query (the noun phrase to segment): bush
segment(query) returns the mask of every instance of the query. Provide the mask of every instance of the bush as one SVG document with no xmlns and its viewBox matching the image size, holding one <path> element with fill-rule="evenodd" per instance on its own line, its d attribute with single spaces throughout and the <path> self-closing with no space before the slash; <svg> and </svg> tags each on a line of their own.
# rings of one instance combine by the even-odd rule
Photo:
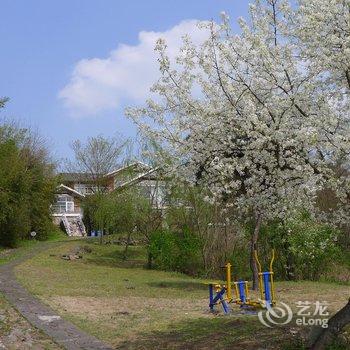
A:
<svg viewBox="0 0 350 350">
<path fill-rule="evenodd" d="M 25 165 L 20 156 L 19 150 L 14 141 L 8 139 L 7 141 L 0 143 L 0 204 L 1 208 L 0 217 L 0 244 L 11 247 L 15 246 L 17 241 L 23 236 L 23 232 L 28 232 L 30 229 L 30 222 L 27 208 L 24 204 L 28 191 L 27 176 L 25 172 Z"/>
<path fill-rule="evenodd" d="M 274 247 L 276 251 L 275 273 L 278 279 L 304 279 L 315 280 L 319 279 L 322 274 L 326 272 L 329 267 L 331 262 L 338 258 L 340 251 L 337 245 L 337 241 L 338 231 L 330 226 L 314 221 L 308 214 L 304 213 L 284 223 L 278 222 L 274 222 L 263 227 L 259 242 L 260 255 L 265 264 L 268 264 L 269 251 Z"/>
<path fill-rule="evenodd" d="M 192 275 L 197 275 L 201 273 L 201 243 L 198 237 L 193 234 L 185 227 L 184 230 L 175 236 L 176 240 L 176 244 L 179 252 L 177 260 L 177 269 L 182 272 Z"/>
<path fill-rule="evenodd" d="M 176 233 L 169 231 L 156 231 L 152 233 L 149 246 L 149 252 L 152 258 L 155 267 L 160 269 L 167 270 L 177 271 L 193 275 L 198 275 L 202 272 L 201 261 L 201 241 L 186 228 L 182 232 Z"/>
<path fill-rule="evenodd" d="M 20 240 L 25 238 L 29 238 L 30 231 L 37 231 L 37 239 L 45 239 L 52 226 L 50 212 L 50 204 L 52 203 L 54 191 L 56 184 L 52 165 L 48 160 L 45 149 L 38 138 L 33 136 L 28 130 L 19 128 L 12 125 L 5 124 L 0 126 L 0 205 L 1 209 L 0 214 L 0 244 L 5 246 L 12 247 L 17 246 Z"/>
<path fill-rule="evenodd" d="M 315 223 L 311 220 L 307 220 L 307 221 L 295 223 L 288 228 L 289 234 L 290 250 L 294 257 L 295 261 L 295 273 L 297 278 L 316 280 L 321 276 L 321 274 L 327 271 L 331 263 L 339 254 L 339 250 L 336 245 L 337 231 L 328 226 Z"/>
<path fill-rule="evenodd" d="M 164 270 L 176 270 L 177 266 L 177 246 L 175 237 L 173 233 L 169 231 L 157 231 L 152 233 L 149 246 L 149 252 L 152 257 L 154 265 L 158 268 Z"/>
<path fill-rule="evenodd" d="M 228 261 L 231 263 L 232 267 L 231 269 L 234 280 L 238 280 L 240 279 L 247 280 L 251 280 L 250 257 L 250 245 L 249 239 L 246 240 L 242 239 L 240 243 L 235 246 L 233 251 L 231 255 L 229 256 Z M 226 278 L 224 274 L 224 270 L 223 270 L 220 277 L 224 279 Z"/>
</svg>

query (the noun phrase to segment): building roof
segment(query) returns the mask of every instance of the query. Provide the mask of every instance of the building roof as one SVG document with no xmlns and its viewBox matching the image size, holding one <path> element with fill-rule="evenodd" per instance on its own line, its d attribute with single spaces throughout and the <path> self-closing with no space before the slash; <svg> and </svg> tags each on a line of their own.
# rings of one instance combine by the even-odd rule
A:
<svg viewBox="0 0 350 350">
<path fill-rule="evenodd" d="M 140 161 L 136 161 L 134 162 L 120 167 L 112 171 L 105 175 L 101 175 L 88 173 L 70 172 L 63 172 L 59 174 L 63 182 L 88 182 L 93 181 L 98 178 L 109 178 L 114 176 L 126 170 L 132 170 L 143 173 L 148 171 L 152 169 L 152 167 Z"/>
<path fill-rule="evenodd" d="M 153 174 L 161 168 L 157 167 L 156 168 L 152 168 L 148 171 L 133 178 L 121 184 L 115 188 L 115 190 L 124 188 L 132 185 L 141 181 L 145 179 L 150 179 L 152 174 Z"/>
<path fill-rule="evenodd" d="M 93 181 L 96 177 L 95 175 L 87 173 L 69 172 L 64 172 L 66 173 L 61 173 L 59 174 L 63 182 L 76 182 L 89 181 Z"/>
<path fill-rule="evenodd" d="M 126 180 L 114 189 L 119 189 L 130 186 L 144 180 L 153 180 L 157 179 L 158 171 L 162 168 L 158 167 L 151 168 L 153 167 L 139 161 L 134 162 L 119 168 L 103 176 L 104 179 L 112 178 L 121 173 L 129 170 L 136 173 L 129 179 L 124 179 Z M 92 174 L 86 173 L 81 173 L 73 172 L 69 173 L 67 172 L 65 173 L 60 173 L 61 178 L 62 182 L 67 183 L 82 183 L 86 182 L 90 183 L 94 181 L 98 176 Z M 64 190 L 68 191 L 73 194 L 85 197 L 84 195 L 68 186 L 62 184 L 58 186 L 58 190 Z"/>
<path fill-rule="evenodd" d="M 59 184 L 61 185 L 57 186 L 56 192 L 65 193 L 69 193 L 74 196 L 78 197 L 83 198 L 86 196 L 77 191 L 63 184 Z"/>
<path fill-rule="evenodd" d="M 109 173 L 104 176 L 107 177 L 111 177 L 117 175 L 117 174 L 129 169 L 133 169 L 137 171 L 144 172 L 153 168 L 150 166 L 140 161 L 136 161 L 136 162 L 131 163 L 124 166 Z"/>
</svg>

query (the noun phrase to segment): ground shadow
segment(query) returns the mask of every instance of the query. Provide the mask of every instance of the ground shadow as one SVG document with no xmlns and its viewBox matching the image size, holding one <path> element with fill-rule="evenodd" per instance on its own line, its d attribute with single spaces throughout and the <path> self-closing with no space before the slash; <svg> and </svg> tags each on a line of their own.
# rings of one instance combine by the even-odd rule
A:
<svg viewBox="0 0 350 350">
<path fill-rule="evenodd" d="M 147 283 L 149 286 L 157 288 L 167 288 L 183 290 L 187 291 L 202 290 L 206 290 L 207 286 L 203 283 L 194 281 L 189 281 L 183 280 L 181 281 L 169 281 L 151 282 Z"/>
<path fill-rule="evenodd" d="M 140 251 L 131 249 L 128 250 L 127 257 L 128 258 L 124 259 L 123 248 L 125 247 L 117 246 L 112 251 L 104 252 L 99 251 L 97 255 L 93 252 L 90 254 L 84 254 L 84 262 L 88 264 L 92 264 L 100 266 L 116 267 L 123 268 L 143 268 L 145 265 L 145 259 L 140 257 Z"/>
<path fill-rule="evenodd" d="M 244 349 L 248 350 L 253 349 L 299 350 L 303 349 L 306 335 L 301 328 L 299 334 L 291 333 L 290 328 L 285 326 L 283 327 L 267 328 L 261 325 L 256 318 L 213 317 L 187 321 L 169 326 L 170 331 L 156 332 L 140 335 L 137 339 L 130 341 L 125 341 L 118 345 L 116 349 L 124 350 L 173 349 L 199 350 L 203 349 L 232 350 Z"/>
</svg>

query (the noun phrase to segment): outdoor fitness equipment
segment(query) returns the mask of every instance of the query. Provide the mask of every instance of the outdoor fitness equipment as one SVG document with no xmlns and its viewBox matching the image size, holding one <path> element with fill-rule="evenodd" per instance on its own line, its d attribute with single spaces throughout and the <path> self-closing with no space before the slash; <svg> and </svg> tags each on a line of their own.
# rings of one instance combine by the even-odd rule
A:
<svg viewBox="0 0 350 350">
<path fill-rule="evenodd" d="M 220 303 L 225 314 L 227 314 L 231 312 L 229 305 L 231 303 L 238 305 L 242 308 L 263 308 L 272 307 L 276 304 L 275 296 L 273 265 L 275 258 L 275 252 L 273 248 L 272 251 L 271 258 L 268 271 L 263 272 L 261 266 L 255 245 L 254 248 L 254 257 L 258 270 L 258 286 L 260 298 L 257 300 L 252 300 L 249 294 L 248 281 L 243 280 L 233 281 L 232 283 L 231 272 L 232 265 L 228 263 L 224 266 L 226 273 L 226 283 L 224 284 L 213 282 L 208 282 L 209 290 L 209 306 L 211 311 L 214 311 L 214 306 Z M 234 290 L 234 298 L 232 292 Z"/>
</svg>

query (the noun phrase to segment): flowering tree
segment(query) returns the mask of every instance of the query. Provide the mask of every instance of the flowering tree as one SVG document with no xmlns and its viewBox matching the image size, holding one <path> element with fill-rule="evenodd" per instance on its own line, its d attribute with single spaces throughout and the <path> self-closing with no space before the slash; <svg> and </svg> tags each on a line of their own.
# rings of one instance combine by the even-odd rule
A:
<svg viewBox="0 0 350 350">
<path fill-rule="evenodd" d="M 326 156 L 342 160 L 345 170 L 339 174 L 335 173 L 333 178 L 328 179 L 337 195 L 338 205 L 336 213 L 342 222 L 349 223 L 350 199 L 349 156 L 350 151 L 349 132 L 348 128 L 350 104 L 349 98 L 350 90 L 350 0 L 301 0 L 298 12 L 298 20 L 299 30 L 297 31 L 298 43 L 301 49 L 301 53 L 307 63 L 307 68 L 313 77 L 312 82 L 318 89 L 319 96 L 330 105 L 329 111 L 323 109 L 323 118 L 333 119 L 333 126 L 326 130 L 325 136 L 332 145 L 332 153 Z M 350 321 L 350 298 L 348 303 L 331 318 L 328 323 L 328 328 L 324 329 L 314 341 L 310 347 L 314 350 L 325 349 Z"/>
<path fill-rule="evenodd" d="M 250 6 L 250 20 L 240 20 L 241 34 L 231 33 L 228 15 L 223 14 L 222 24 L 200 23 L 204 30 L 208 30 L 208 40 L 199 46 L 192 45 L 190 37 L 185 37 L 183 47 L 175 63 L 171 62 L 167 53 L 167 44 L 162 40 L 158 41 L 156 48 L 159 54 L 161 77 L 152 89 L 159 97 L 148 101 L 146 107 L 129 109 L 128 113 L 148 136 L 158 140 L 167 154 L 171 156 L 174 173 L 192 183 L 204 185 L 212 193 L 209 199 L 218 200 L 232 207 L 244 217 L 250 216 L 256 221 L 251 240 L 251 251 L 257 241 L 262 221 L 277 218 L 283 219 L 293 211 L 302 208 L 313 210 L 316 192 L 327 184 L 336 185 L 330 165 L 339 157 L 347 154 L 349 109 L 349 1 L 302 0 L 298 8 L 292 10 L 287 1 L 267 0 Z M 254 280 L 253 288 L 257 287 L 257 270 L 252 256 L 251 263 Z"/>
</svg>

